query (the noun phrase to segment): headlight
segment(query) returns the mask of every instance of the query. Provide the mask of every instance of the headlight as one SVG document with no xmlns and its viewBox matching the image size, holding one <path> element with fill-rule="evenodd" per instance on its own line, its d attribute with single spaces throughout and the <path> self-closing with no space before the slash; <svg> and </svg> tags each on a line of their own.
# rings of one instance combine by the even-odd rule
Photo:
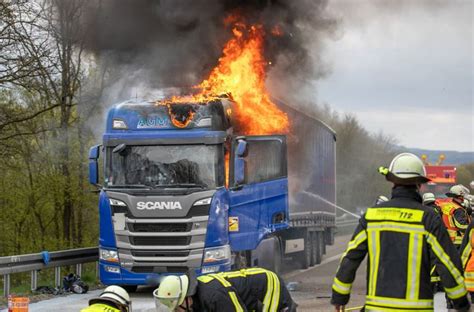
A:
<svg viewBox="0 0 474 312">
<path fill-rule="evenodd" d="M 230 249 L 229 245 L 225 245 L 225 246 L 210 248 L 205 249 L 203 262 L 206 264 L 230 259 L 231 255 Z"/>
<path fill-rule="evenodd" d="M 113 129 L 128 129 L 127 124 L 126 125 L 125 121 L 118 119 L 114 119 L 113 122 Z"/>
<path fill-rule="evenodd" d="M 210 197 L 208 198 L 201 199 L 197 201 L 192 205 L 194 206 L 209 205 L 211 203 L 212 199 L 212 197 Z"/>
<path fill-rule="evenodd" d="M 111 199 L 113 198 L 109 199 L 109 201 L 110 205 L 115 206 L 126 206 L 126 204 L 122 201 L 115 199 Z"/>
<path fill-rule="evenodd" d="M 110 262 L 114 262 L 118 263 L 119 262 L 118 253 L 117 251 L 104 249 L 100 249 L 100 259 L 106 261 Z"/>
</svg>

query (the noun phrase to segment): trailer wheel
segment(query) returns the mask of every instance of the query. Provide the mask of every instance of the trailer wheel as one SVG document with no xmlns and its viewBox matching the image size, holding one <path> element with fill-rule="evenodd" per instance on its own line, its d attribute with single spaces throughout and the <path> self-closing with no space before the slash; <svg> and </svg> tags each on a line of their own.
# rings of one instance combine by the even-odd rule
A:
<svg viewBox="0 0 474 312">
<path fill-rule="evenodd" d="M 316 263 L 317 258 L 317 254 L 318 250 L 316 245 L 317 241 L 317 233 L 315 232 L 311 232 L 313 233 L 310 233 L 311 240 L 310 242 L 312 247 L 311 250 L 311 259 L 310 266 L 314 266 Z"/>
<path fill-rule="evenodd" d="M 318 238 L 319 236 L 319 243 L 321 252 L 321 256 L 326 254 L 326 247 L 325 232 L 317 232 L 319 233 Z"/>
<path fill-rule="evenodd" d="M 302 253 L 299 258 L 300 266 L 301 264 L 301 269 L 306 269 L 311 265 L 312 251 L 312 245 L 311 236 L 309 231 L 306 231 L 306 233 L 304 237 L 304 249 Z"/>
<path fill-rule="evenodd" d="M 335 229 L 333 228 L 327 228 L 325 232 L 326 244 L 329 245 L 334 245 L 335 237 Z"/>
<path fill-rule="evenodd" d="M 313 246 L 313 265 L 320 264 L 321 262 L 322 255 L 321 250 L 321 241 L 322 233 L 318 232 L 314 232 L 313 235 L 313 242 L 312 240 Z"/>
</svg>

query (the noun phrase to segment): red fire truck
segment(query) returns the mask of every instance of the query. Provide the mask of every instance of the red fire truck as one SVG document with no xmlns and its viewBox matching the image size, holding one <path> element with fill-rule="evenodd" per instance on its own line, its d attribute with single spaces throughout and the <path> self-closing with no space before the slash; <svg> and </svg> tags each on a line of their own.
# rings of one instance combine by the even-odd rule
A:
<svg viewBox="0 0 474 312">
<path fill-rule="evenodd" d="M 422 190 L 421 188 L 422 193 L 429 192 L 434 193 L 437 198 L 446 197 L 445 193 L 449 191 L 450 187 L 456 184 L 456 166 L 452 165 L 441 165 L 445 158 L 443 154 L 439 156 L 438 161 L 434 164 L 428 163 L 426 155 L 422 155 L 423 162 L 424 160 L 427 177 L 431 179 L 431 182 L 423 185 Z"/>
</svg>

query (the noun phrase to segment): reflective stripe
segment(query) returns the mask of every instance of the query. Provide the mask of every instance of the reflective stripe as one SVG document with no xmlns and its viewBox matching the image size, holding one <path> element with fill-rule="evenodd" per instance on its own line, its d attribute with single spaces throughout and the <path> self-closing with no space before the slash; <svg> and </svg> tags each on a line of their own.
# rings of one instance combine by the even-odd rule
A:
<svg viewBox="0 0 474 312">
<path fill-rule="evenodd" d="M 467 294 L 467 291 L 465 286 L 464 283 L 456 286 L 452 288 L 444 288 L 446 293 L 450 299 L 457 299 Z"/>
<path fill-rule="evenodd" d="M 243 269 L 238 272 L 240 272 L 245 275 L 251 275 L 262 274 L 266 274 L 268 271 L 264 269 L 258 268 L 250 268 L 248 269 Z"/>
<path fill-rule="evenodd" d="M 452 262 L 450 258 L 444 251 L 444 250 L 439 243 L 435 236 L 428 232 L 426 232 L 427 237 L 427 241 L 431 246 L 433 251 L 438 258 L 445 266 L 458 284 L 464 284 L 464 280 L 459 271 Z"/>
<path fill-rule="evenodd" d="M 368 289 L 368 294 L 374 296 L 376 291 L 377 277 L 379 263 L 380 253 L 379 231 L 374 231 L 368 228 L 368 232 L 369 236 L 368 241 L 369 259 L 370 263 L 370 269 Z"/>
<path fill-rule="evenodd" d="M 224 278 L 235 278 L 239 277 L 244 278 L 246 277 L 246 274 L 244 272 L 240 271 L 235 271 L 237 272 L 223 272 L 221 273 Z"/>
<path fill-rule="evenodd" d="M 279 306 L 280 296 L 280 285 L 279 280 L 275 273 L 269 271 L 268 274 L 268 275 L 272 277 L 274 289 L 272 297 L 271 304 L 270 312 L 277 312 L 278 306 Z"/>
<path fill-rule="evenodd" d="M 223 286 L 227 287 L 231 287 L 232 285 L 219 274 L 211 274 L 209 275 L 217 279 Z"/>
<path fill-rule="evenodd" d="M 398 308 L 391 308 L 385 307 L 373 306 L 366 304 L 364 308 L 365 308 L 364 311 L 369 312 L 393 312 L 399 312 L 402 311 Z M 428 309 L 418 308 L 420 309 L 415 309 L 405 310 L 405 311 L 428 312 L 433 312 L 433 309 Z"/>
<path fill-rule="evenodd" d="M 341 261 L 347 254 L 350 251 L 357 248 L 358 246 L 366 240 L 367 240 L 367 234 L 365 230 L 363 230 L 357 234 L 354 238 L 354 239 L 349 242 L 348 245 L 348 246 L 345 252 L 341 258 Z"/>
<path fill-rule="evenodd" d="M 405 233 L 418 233 L 423 234 L 425 233 L 425 229 L 423 225 L 410 224 L 406 224 L 394 222 L 370 222 L 367 226 L 367 230 L 371 229 L 378 230 L 386 230 Z"/>
<path fill-rule="evenodd" d="M 453 216 L 453 220 L 456 227 L 463 230 L 466 230 L 468 226 L 468 224 L 463 224 L 459 223 Z"/>
<path fill-rule="evenodd" d="M 457 234 L 454 238 L 453 243 L 455 245 L 461 245 L 462 243 L 463 238 L 461 236 L 457 236 Z"/>
<path fill-rule="evenodd" d="M 214 278 L 210 276 L 206 275 L 202 275 L 202 276 L 197 277 L 198 280 L 204 283 L 207 283 L 213 280 L 214 280 Z"/>
<path fill-rule="evenodd" d="M 337 292 L 343 295 L 347 295 L 350 294 L 351 289 L 352 285 L 351 283 L 344 283 L 335 277 L 334 280 L 332 288 Z"/>
<path fill-rule="evenodd" d="M 410 234 L 408 253 L 407 274 L 407 281 L 406 298 L 413 300 L 417 299 L 418 297 L 420 285 L 419 286 L 419 281 L 421 266 L 422 255 L 423 235 L 419 234 Z"/>
<path fill-rule="evenodd" d="M 235 292 L 232 291 L 228 292 L 228 293 L 230 297 L 232 302 L 233 302 L 236 312 L 243 312 L 244 310 L 240 304 L 240 303 L 235 293 Z"/>
<path fill-rule="evenodd" d="M 366 303 L 369 304 L 380 305 L 385 307 L 389 307 L 416 308 L 433 308 L 433 300 L 427 299 L 409 300 L 405 299 L 393 298 L 374 296 L 366 296 Z"/>
<path fill-rule="evenodd" d="M 267 286 L 265 295 L 263 303 L 263 312 L 267 312 L 270 310 L 272 297 L 274 288 L 274 284 L 272 279 L 268 273 L 267 274 Z"/>
<path fill-rule="evenodd" d="M 232 287 L 232 283 L 231 285 L 224 277 L 225 273 L 219 273 L 215 274 L 211 274 L 205 275 L 198 277 L 198 280 L 203 281 L 201 282 L 207 283 L 213 280 L 214 279 L 218 280 L 223 286 L 227 288 Z M 234 305 L 236 312 L 243 312 L 244 310 L 240 304 L 240 303 L 234 291 L 229 291 L 228 294 L 230 298 Z"/>
<path fill-rule="evenodd" d="M 415 222 L 421 222 L 423 217 L 424 212 L 422 210 L 414 209 L 403 208 L 387 207 L 368 208 L 364 218 L 367 220 L 388 221 Z"/>
<path fill-rule="evenodd" d="M 472 239 L 472 235 L 474 228 L 470 230 L 468 234 L 469 236 L 468 242 L 465 247 L 463 251 L 462 250 L 461 258 L 464 270 L 466 267 L 468 262 L 470 257 L 471 257 L 472 248 L 471 243 Z"/>
<path fill-rule="evenodd" d="M 464 276 L 466 277 L 467 280 L 467 278 L 474 279 L 474 272 L 464 272 Z"/>
</svg>

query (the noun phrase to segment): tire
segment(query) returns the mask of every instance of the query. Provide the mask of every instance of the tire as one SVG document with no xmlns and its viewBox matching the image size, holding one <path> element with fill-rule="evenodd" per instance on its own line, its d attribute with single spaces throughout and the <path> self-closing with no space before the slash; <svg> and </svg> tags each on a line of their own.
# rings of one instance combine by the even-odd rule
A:
<svg viewBox="0 0 474 312">
<path fill-rule="evenodd" d="M 120 287 L 122 287 L 124 289 L 129 293 L 133 293 L 137 291 L 138 285 L 120 285 Z"/>
<path fill-rule="evenodd" d="M 232 265 L 232 270 L 238 270 L 243 269 L 248 267 L 246 251 L 242 252 L 237 252 L 235 255 L 235 261 L 233 267 Z"/>
<path fill-rule="evenodd" d="M 326 247 L 325 232 L 318 232 L 319 234 L 319 241 L 321 253 L 321 256 L 325 254 L 326 254 Z"/>
<path fill-rule="evenodd" d="M 312 242 L 313 246 L 313 261 L 314 265 L 320 264 L 322 259 L 321 240 L 322 236 L 323 238 L 323 233 L 319 232 L 314 232 L 313 234 L 313 238 Z"/>
<path fill-rule="evenodd" d="M 306 269 L 310 266 L 311 262 L 312 252 L 311 235 L 307 230 L 306 233 L 304 237 L 304 245 L 305 247 L 299 258 L 300 265 L 301 269 Z"/>
<path fill-rule="evenodd" d="M 310 266 L 314 266 L 316 264 L 317 256 L 318 249 L 317 248 L 315 245 L 317 241 L 317 233 L 315 232 L 313 232 L 310 234 L 311 240 L 310 242 L 312 247 L 311 250 L 311 259 Z"/>
<path fill-rule="evenodd" d="M 334 245 L 335 239 L 335 229 L 333 228 L 327 228 L 325 234 L 326 232 L 326 244 L 331 246 Z"/>
</svg>

